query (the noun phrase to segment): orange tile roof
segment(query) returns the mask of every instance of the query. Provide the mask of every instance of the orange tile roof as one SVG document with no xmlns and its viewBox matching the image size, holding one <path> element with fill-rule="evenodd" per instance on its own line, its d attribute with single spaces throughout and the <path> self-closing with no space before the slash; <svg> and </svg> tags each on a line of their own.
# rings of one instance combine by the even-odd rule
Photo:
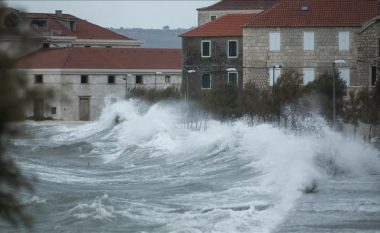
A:
<svg viewBox="0 0 380 233">
<path fill-rule="evenodd" d="M 94 39 L 115 40 L 130 40 L 130 38 L 116 33 L 108 29 L 99 26 L 82 19 L 81 19 L 69 14 L 61 14 L 61 15 L 45 13 L 25 13 L 24 16 L 29 19 L 48 19 L 48 30 L 52 35 L 57 36 L 74 36 L 80 39 Z M 65 27 L 58 22 L 60 18 L 65 20 L 74 19 L 76 22 L 76 31 L 74 32 Z"/>
<path fill-rule="evenodd" d="M 286 0 L 278 3 L 271 8 L 253 17 L 251 21 L 247 23 L 244 27 L 359 27 L 365 22 L 375 17 L 379 14 L 379 5 L 377 0 Z M 308 6 L 308 11 L 301 11 L 301 6 Z"/>
<path fill-rule="evenodd" d="M 182 65 L 182 53 L 181 49 L 165 49 L 131 48 L 97 48 L 93 47 L 89 48 L 79 47 L 68 47 L 64 48 L 55 48 L 41 49 L 20 59 L 20 60 L 17 64 L 17 68 L 24 69 L 181 69 Z"/>
<path fill-rule="evenodd" d="M 275 3 L 279 1 L 280 0 L 223 0 L 221 1 L 216 3 L 210 6 L 196 9 L 199 11 L 203 11 L 222 10 L 249 10 L 262 9 L 266 9 L 273 5 Z"/>
<path fill-rule="evenodd" d="M 199 27 L 185 33 L 179 36 L 186 37 L 203 37 L 207 36 L 210 37 L 233 36 L 242 36 L 242 26 L 248 22 L 252 18 L 254 14 L 229 14 L 231 15 L 226 15 L 209 22 Z"/>
</svg>

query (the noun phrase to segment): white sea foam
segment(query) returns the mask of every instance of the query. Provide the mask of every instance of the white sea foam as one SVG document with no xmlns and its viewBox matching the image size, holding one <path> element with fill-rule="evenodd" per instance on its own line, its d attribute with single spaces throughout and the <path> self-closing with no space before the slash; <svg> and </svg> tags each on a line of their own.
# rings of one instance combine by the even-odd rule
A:
<svg viewBox="0 0 380 233">
<path fill-rule="evenodd" d="M 269 232 L 281 222 L 308 186 L 324 182 L 330 176 L 339 174 L 364 175 L 373 172 L 379 172 L 380 166 L 377 150 L 365 143 L 346 138 L 340 134 L 329 129 L 321 120 L 317 120 L 314 127 L 318 132 L 310 132 L 296 133 L 266 124 L 248 127 L 246 123 L 239 121 L 232 124 L 223 124 L 209 120 L 207 131 L 192 131 L 181 126 L 180 121 L 179 105 L 156 104 L 145 112 L 140 112 L 137 101 L 120 101 L 107 106 L 98 121 L 81 126 L 62 130 L 66 136 L 58 135 L 54 140 L 91 140 L 99 149 L 92 151 L 102 157 L 105 163 L 115 162 L 135 170 L 142 169 L 157 171 L 163 173 L 151 174 L 147 177 L 138 177 L 139 181 L 169 181 L 178 179 L 179 184 L 196 183 L 202 178 L 212 179 L 214 172 L 229 168 L 228 164 L 238 159 L 248 161 L 244 166 L 258 173 L 247 179 L 232 182 L 221 191 L 200 192 L 195 189 L 193 193 L 173 195 L 170 200 L 171 204 L 192 206 L 182 214 L 178 214 L 174 211 L 160 217 L 160 225 L 165 218 L 168 232 Z M 114 217 L 115 211 L 113 207 L 103 204 L 104 197 L 95 199 L 92 203 L 80 203 L 68 212 L 78 218 L 109 219 Z M 151 159 L 163 159 L 166 164 L 135 167 L 130 161 L 137 159 L 130 156 L 142 156 L 147 153 Z M 182 170 L 177 174 L 166 174 L 171 169 L 159 170 L 160 166 L 171 168 L 190 167 Z M 139 153 L 128 153 L 134 147 Z"/>
<path fill-rule="evenodd" d="M 114 214 L 115 214 L 115 210 L 113 206 L 105 204 L 104 202 L 106 202 L 109 198 L 107 194 L 106 194 L 101 197 L 97 197 L 90 203 L 81 203 L 77 205 L 68 211 L 68 214 L 73 216 L 79 219 L 87 219 L 100 220 L 104 220 L 108 221 L 115 217 Z"/>
</svg>

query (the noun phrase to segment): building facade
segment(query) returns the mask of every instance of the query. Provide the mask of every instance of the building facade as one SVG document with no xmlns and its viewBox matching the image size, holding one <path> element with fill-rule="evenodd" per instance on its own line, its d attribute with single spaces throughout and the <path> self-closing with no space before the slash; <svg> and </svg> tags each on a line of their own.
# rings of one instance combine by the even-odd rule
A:
<svg viewBox="0 0 380 233">
<path fill-rule="evenodd" d="M 182 88 L 183 92 L 188 93 L 190 97 L 200 92 L 209 90 L 222 83 L 232 83 L 240 88 L 243 88 L 243 72 L 242 68 L 243 60 L 243 50 L 242 29 L 241 27 L 252 15 L 240 14 L 236 15 L 229 15 L 223 16 L 213 21 L 181 35 L 182 39 L 183 57 L 183 75 Z"/>
<path fill-rule="evenodd" d="M 380 76 L 380 15 L 375 18 L 370 20 L 362 25 L 362 26 L 358 33 L 357 50 L 358 50 L 357 67 L 358 81 L 361 85 L 366 86 L 364 85 L 374 86 L 376 82 Z"/>
<path fill-rule="evenodd" d="M 281 70 L 288 69 L 294 69 L 303 74 L 304 84 L 314 80 L 320 74 L 327 71 L 332 72 L 334 62 L 341 76 L 349 87 L 364 86 L 370 85 L 369 74 L 363 70 L 370 70 L 360 65 L 360 57 L 367 56 L 362 53 L 366 50 L 370 51 L 378 45 L 369 48 L 370 44 L 378 43 L 378 32 L 372 32 L 377 30 L 375 23 L 363 32 L 363 25 L 378 15 L 378 2 L 373 0 L 354 1 L 350 0 L 344 1 L 335 0 L 329 1 L 317 1 L 313 0 L 303 1 L 281 1 L 273 7 L 251 19 L 243 28 L 243 50 L 244 82 L 252 81 L 262 87 L 270 85 L 281 75 Z M 368 33 L 372 36 L 364 36 Z"/>
<path fill-rule="evenodd" d="M 25 72 L 30 85 L 41 90 L 46 90 L 53 93 L 52 97 L 44 97 L 36 98 L 27 115 L 31 118 L 72 121 L 83 120 L 94 120 L 98 118 L 107 100 L 111 98 L 125 98 L 132 88 L 142 88 L 161 89 L 172 86 L 179 90 L 181 85 L 182 78 L 181 61 L 181 51 L 177 49 L 154 49 L 132 48 L 88 48 L 68 47 L 70 48 L 43 49 L 25 57 L 18 63 L 18 69 Z"/>
</svg>

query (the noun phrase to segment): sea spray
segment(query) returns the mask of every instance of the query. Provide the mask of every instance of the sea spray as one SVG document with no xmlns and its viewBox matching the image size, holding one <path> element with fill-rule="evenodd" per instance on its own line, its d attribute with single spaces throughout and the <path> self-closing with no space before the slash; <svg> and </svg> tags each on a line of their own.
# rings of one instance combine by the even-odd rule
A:
<svg viewBox="0 0 380 233">
<path fill-rule="evenodd" d="M 76 222 L 90 231 L 95 218 L 102 218 L 107 231 L 117 230 L 117 226 L 123 226 L 127 232 L 269 232 L 279 224 L 309 187 L 316 185 L 318 191 L 320 184 L 333 177 L 359 175 L 363 176 L 380 171 L 378 151 L 364 142 L 351 140 L 332 130 L 319 118 L 309 119 L 302 131 L 293 131 L 266 124 L 259 124 L 249 127 L 243 120 L 225 124 L 211 120 L 207 122 L 207 130 L 192 130 L 182 125 L 181 103 L 159 103 L 141 112 L 138 100 L 112 102 L 104 110 L 98 121 L 82 125 L 63 125 L 43 126 L 44 131 L 39 131 L 39 125 L 31 125 L 36 138 L 44 138 L 44 134 L 54 134 L 47 143 L 38 147 L 32 157 L 24 155 L 18 160 L 22 168 L 39 177 L 42 183 L 38 196 L 47 200 L 52 207 L 51 211 L 62 211 L 65 219 L 57 218 L 55 224 L 61 224 L 65 222 Z M 91 150 L 81 150 L 76 146 L 67 154 L 67 145 L 82 145 L 91 145 Z M 42 158 L 38 151 L 49 152 L 45 147 L 56 148 L 56 152 Z M 24 146 L 23 151 L 27 151 L 28 139 L 18 139 L 16 143 Z M 23 154 L 14 146 L 15 153 Z M 45 161 L 56 160 L 54 164 Z M 66 230 L 73 230 L 68 225 Z M 54 205 L 60 207 L 55 210 Z"/>
</svg>

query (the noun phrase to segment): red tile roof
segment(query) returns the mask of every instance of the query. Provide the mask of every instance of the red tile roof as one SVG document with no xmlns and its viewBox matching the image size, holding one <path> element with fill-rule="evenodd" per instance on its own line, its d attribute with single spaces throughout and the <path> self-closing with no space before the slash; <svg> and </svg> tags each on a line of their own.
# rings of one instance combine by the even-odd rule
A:
<svg viewBox="0 0 380 233">
<path fill-rule="evenodd" d="M 365 22 L 375 17 L 379 14 L 378 4 L 377 0 L 286 0 L 278 3 L 271 8 L 253 17 L 251 21 L 243 27 L 359 27 Z M 308 11 L 301 11 L 301 6 L 308 6 Z"/>
<path fill-rule="evenodd" d="M 221 1 L 216 3 L 210 6 L 202 8 L 199 8 L 196 10 L 201 11 L 224 10 L 249 10 L 262 9 L 266 9 L 273 5 L 275 3 L 279 1 L 280 0 L 223 0 Z"/>
<path fill-rule="evenodd" d="M 29 19 L 44 19 L 48 20 L 48 32 L 55 36 L 74 36 L 80 39 L 93 39 L 116 40 L 130 40 L 130 38 L 116 33 L 112 31 L 89 22 L 85 20 L 81 19 L 69 14 L 61 14 L 61 15 L 45 13 L 25 13 L 24 16 Z M 70 30 L 58 22 L 59 19 L 69 20 L 71 19 L 76 21 L 76 31 L 74 32 Z"/>
<path fill-rule="evenodd" d="M 186 37 L 201 37 L 205 36 L 210 37 L 233 36 L 242 36 L 242 26 L 248 22 L 252 18 L 254 14 L 233 14 L 229 15 L 226 15 L 209 22 L 199 27 L 185 33 L 179 36 Z"/>
<path fill-rule="evenodd" d="M 72 47 L 67 47 L 65 48 L 57 48 L 41 49 L 20 59 L 17 65 L 17 68 L 24 69 L 181 69 L 182 61 L 182 51 L 179 49 L 159 49 L 137 48 L 94 48 Z"/>
</svg>

